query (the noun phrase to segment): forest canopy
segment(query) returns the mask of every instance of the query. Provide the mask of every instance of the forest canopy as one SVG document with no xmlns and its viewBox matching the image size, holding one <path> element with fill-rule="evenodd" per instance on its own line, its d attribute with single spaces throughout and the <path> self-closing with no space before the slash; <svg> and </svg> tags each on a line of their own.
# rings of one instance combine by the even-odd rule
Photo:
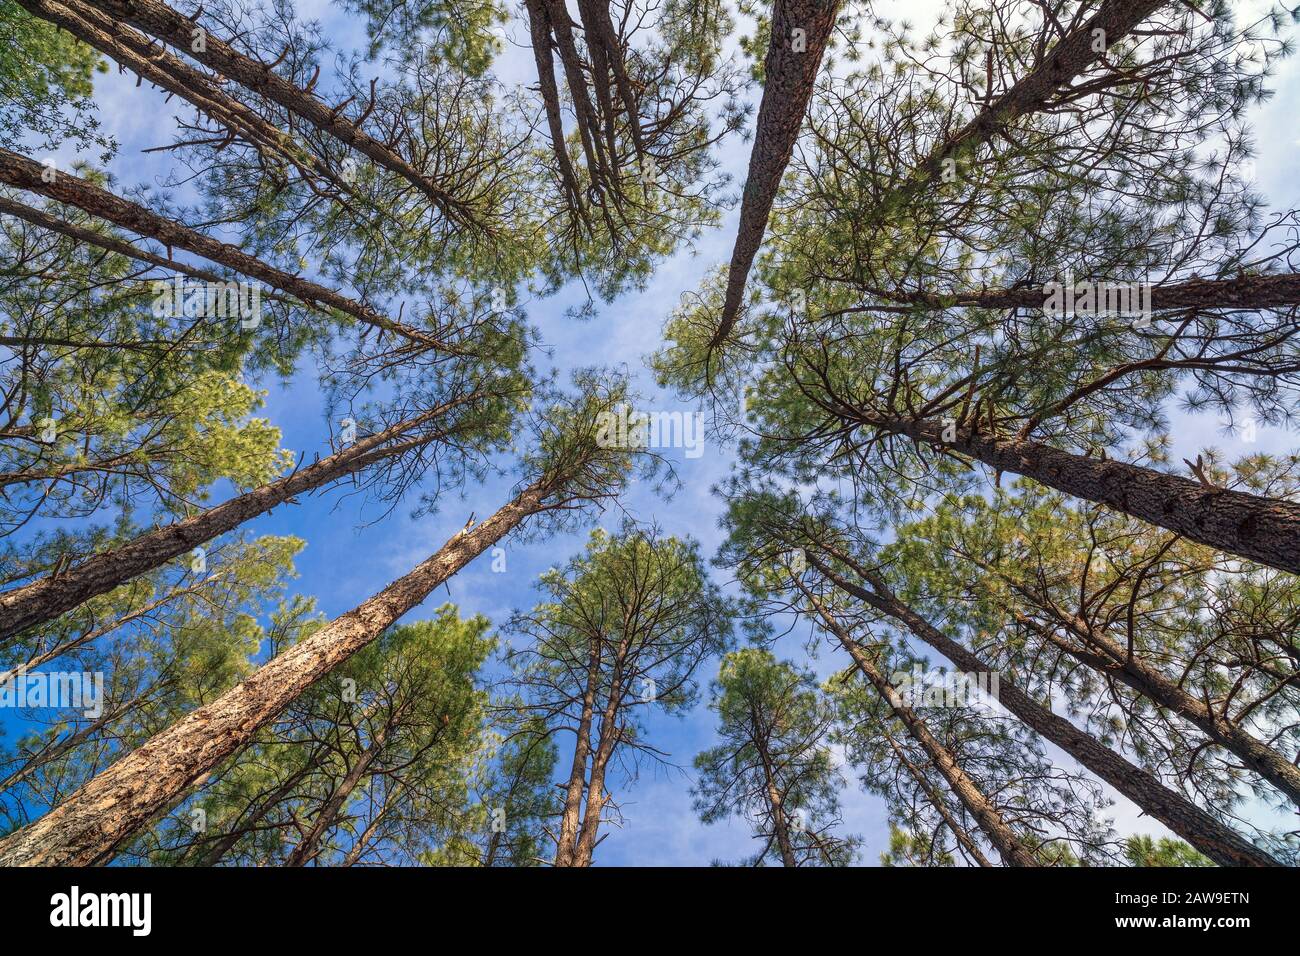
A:
<svg viewBox="0 0 1300 956">
<path fill-rule="evenodd" d="M 943 3 L 717 0 L 0 0 L 0 865 L 563 867 L 653 864 L 801 867 L 1274 867 L 1300 864 L 1300 283 L 1293 133 L 1275 99 L 1300 96 L 1293 54 L 1300 9 L 1264 0 L 963 0 Z"/>
</svg>

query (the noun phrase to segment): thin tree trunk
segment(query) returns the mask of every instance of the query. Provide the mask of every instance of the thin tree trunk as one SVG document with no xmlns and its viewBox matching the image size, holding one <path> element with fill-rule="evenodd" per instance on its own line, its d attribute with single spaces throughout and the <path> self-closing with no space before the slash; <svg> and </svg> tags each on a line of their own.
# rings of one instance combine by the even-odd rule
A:
<svg viewBox="0 0 1300 956">
<path fill-rule="evenodd" d="M 285 863 L 289 867 L 302 867 L 315 856 L 321 840 L 329 827 L 333 825 L 346 802 L 383 750 L 388 728 L 386 725 L 378 731 L 336 788 L 330 795 L 317 814 L 309 831 L 290 854 Z"/>
<path fill-rule="evenodd" d="M 155 41 L 89 7 L 72 0 L 16 0 L 30 13 L 56 25 L 156 86 L 191 103 L 194 107 L 259 149 L 270 149 L 307 174 L 326 180 L 344 193 L 353 192 L 319 157 L 296 148 L 293 139 L 250 108 L 227 94 L 210 78 L 164 49 L 158 49 Z"/>
<path fill-rule="evenodd" d="M 583 796 L 586 785 L 587 761 L 591 749 L 590 736 L 599 676 L 600 642 L 593 639 L 589 655 L 587 680 L 575 743 L 575 749 L 566 794 L 554 865 L 566 867 L 575 865 L 576 846 L 580 825 Z"/>
<path fill-rule="evenodd" d="M 278 74 L 269 66 L 240 53 L 209 31 L 203 30 L 203 49 L 195 50 L 196 23 L 158 0 L 87 0 L 87 5 L 163 40 L 220 75 L 233 80 L 293 113 L 415 185 L 450 219 L 465 224 L 472 224 L 471 210 L 459 199 L 437 186 L 391 148 L 371 137 L 344 115 L 341 107 L 331 108 L 312 93 L 304 91 Z"/>
<path fill-rule="evenodd" d="M 1081 456 L 1029 439 L 984 436 L 970 426 L 952 427 L 953 440 L 945 441 L 943 424 L 844 410 L 840 413 L 871 427 L 964 454 L 1002 472 L 1023 475 L 1062 492 L 1103 505 L 1177 533 L 1190 540 L 1291 573 L 1300 573 L 1300 504 L 1225 489 L 1124 462 Z"/>
<path fill-rule="evenodd" d="M 346 854 L 341 865 L 345 867 L 354 866 L 368 847 L 373 839 L 384 819 L 388 816 L 405 787 L 400 783 L 394 785 L 393 789 L 389 791 L 382 808 L 375 814 L 365 829 L 357 838 Z"/>
<path fill-rule="evenodd" d="M 315 767 L 314 758 L 309 758 L 308 762 L 289 776 L 266 797 L 248 817 L 236 821 L 236 828 L 222 837 L 195 865 L 205 867 L 216 866 L 232 848 L 292 791 Z"/>
<path fill-rule="evenodd" d="M 601 735 L 591 762 L 591 778 L 586 789 L 586 808 L 582 816 L 582 828 L 577 837 L 577 847 L 573 860 L 574 866 L 590 866 L 601 824 L 601 817 L 608 794 L 604 788 L 604 773 L 619 742 L 619 728 L 616 723 L 623 701 L 623 676 L 632 640 L 624 636 L 614 653 L 614 668 L 610 680 L 610 693 L 601 717 Z M 624 633 L 630 633 L 628 623 L 624 621 Z"/>
<path fill-rule="evenodd" d="M 1031 697 L 1006 675 L 999 675 L 999 702 L 1031 729 L 1061 749 L 1205 855 L 1223 866 L 1277 866 L 1275 860 L 1180 794 L 1164 786 L 1155 776 L 1140 768 Z M 989 673 L 993 670 L 975 654 L 931 624 L 907 604 L 896 597 L 880 576 L 866 569 L 855 568 L 871 586 L 869 590 L 844 579 L 811 553 L 808 562 L 840 589 L 904 624 L 915 636 L 949 659 L 953 664 L 966 673 Z"/>
<path fill-rule="evenodd" d="M 783 867 L 792 868 L 797 866 L 784 809 L 784 802 L 780 791 L 776 783 L 775 773 L 766 743 L 761 734 L 756 716 L 751 712 L 751 722 L 755 730 L 755 746 L 758 751 L 764 774 L 765 796 L 772 814 L 774 831 L 782 861 Z"/>
<path fill-rule="evenodd" d="M 600 737 L 592 762 L 591 775 L 587 790 L 587 801 L 580 832 L 579 831 L 573 865 L 590 867 L 597 842 L 599 827 L 607 793 L 604 783 L 608 764 L 619 741 L 617 721 L 623 698 L 623 676 L 630 646 L 630 638 L 624 636 L 616 650 L 608 699 L 602 715 Z M 625 632 L 629 630 L 625 621 Z"/>
<path fill-rule="evenodd" d="M 1101 653 L 1090 653 L 1077 648 L 1026 616 L 1017 613 L 1017 619 L 1040 634 L 1054 646 L 1106 676 L 1115 678 L 1155 703 L 1172 711 L 1198 728 L 1216 743 L 1235 755 L 1250 769 L 1271 783 L 1300 807 L 1300 769 L 1282 755 L 1224 716 L 1216 712 L 1205 702 L 1191 695 L 1154 668 L 1081 618 L 1063 615 L 1045 606 L 1043 610 L 1078 639 L 1099 649 Z"/>
<path fill-rule="evenodd" d="M 366 305 L 310 280 L 284 272 L 231 245 L 212 238 L 157 214 L 142 206 L 124 199 L 66 171 L 58 170 L 51 183 L 44 180 L 45 167 L 19 154 L 0 148 L 0 182 L 74 206 L 91 215 L 162 243 L 169 249 L 182 249 L 289 293 L 309 305 L 334 309 L 367 324 L 439 351 L 451 351 L 447 345 L 428 333 L 383 316 Z"/>
<path fill-rule="evenodd" d="M 307 467 L 175 523 L 141 535 L 126 544 L 94 556 L 58 574 L 49 575 L 30 584 L 0 593 L 0 641 L 59 615 L 169 561 L 297 496 L 357 471 L 366 466 L 432 441 L 436 435 L 388 444 L 410 430 L 434 420 L 470 398 L 461 397 L 372 435 Z"/>
<path fill-rule="evenodd" d="M 962 847 L 972 856 L 980 867 L 988 868 L 993 866 L 977 844 L 966 830 L 952 815 L 941 796 L 935 790 L 920 768 L 911 762 L 905 752 L 886 729 L 884 735 L 896 757 L 922 790 L 926 797 Z"/>
<path fill-rule="evenodd" d="M 811 96 L 825 49 L 838 16 L 839 0 L 775 0 L 771 17 L 771 39 L 765 62 L 764 87 L 743 195 L 738 231 L 730 262 L 722 316 L 709 348 L 718 348 L 730 334 L 741 306 L 747 277 L 762 240 L 782 176 L 792 154 Z M 806 47 L 800 52 L 794 51 L 794 30 L 800 30 Z"/>
<path fill-rule="evenodd" d="M 454 535 L 442 548 L 394 583 L 281 654 L 212 703 L 192 712 L 92 779 L 44 817 L 0 841 L 0 865 L 86 865 L 110 853 L 222 761 L 243 747 L 307 688 L 378 638 L 389 626 L 428 597 L 432 591 L 529 516 L 547 508 L 546 499 L 556 489 L 546 481 L 531 484 L 484 522 Z"/>
<path fill-rule="evenodd" d="M 610 65 L 606 49 L 599 34 L 593 26 L 593 15 L 591 0 L 578 0 L 578 8 L 591 67 L 592 82 L 599 112 L 601 132 L 604 138 L 612 182 L 617 182 L 618 166 L 616 131 L 616 117 L 610 85 Z"/>
<path fill-rule="evenodd" d="M 52 232 L 58 233 L 74 240 L 148 264 L 207 282 L 220 283 L 228 280 L 219 274 L 160 256 L 119 238 L 76 225 L 32 207 L 0 197 L 0 213 L 10 215 Z M 70 348 L 101 347 L 101 343 L 88 343 L 64 340 L 48 339 L 27 340 L 3 339 L 4 344 L 26 344 L 26 340 L 38 345 L 65 346 Z M 174 344 L 165 340 L 151 343 L 112 342 L 102 347 L 117 348 L 137 348 L 144 344 L 152 344 L 155 348 Z M 263 294 L 268 298 L 294 305 L 295 300 L 267 290 Z"/>
<path fill-rule="evenodd" d="M 973 816 L 1007 865 L 1025 867 L 1041 865 L 1031 852 L 1026 848 L 987 797 L 959 765 L 954 756 L 930 731 L 925 721 L 903 702 L 897 692 L 853 638 L 807 589 L 801 588 L 829 631 L 834 635 L 849 654 L 858 669 L 878 693 L 888 704 L 910 734 L 924 750 L 959 800 Z"/>
</svg>

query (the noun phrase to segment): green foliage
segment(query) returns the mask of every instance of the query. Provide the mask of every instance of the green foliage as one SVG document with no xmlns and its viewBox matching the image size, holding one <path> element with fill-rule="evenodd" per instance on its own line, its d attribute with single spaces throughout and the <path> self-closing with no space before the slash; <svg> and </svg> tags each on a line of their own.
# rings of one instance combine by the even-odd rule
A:
<svg viewBox="0 0 1300 956">
<path fill-rule="evenodd" d="M 1182 841 L 1166 837 L 1154 838 L 1148 835 L 1135 835 L 1125 840 L 1125 855 L 1130 865 L 1145 867 L 1212 867 L 1213 862 Z"/>
<path fill-rule="evenodd" d="M 831 831 L 840 823 L 838 793 L 842 783 L 829 748 L 827 733 L 834 713 L 819 693 L 812 674 L 775 659 L 767 650 L 747 648 L 726 654 L 712 687 L 711 707 L 718 716 L 721 744 L 695 756 L 695 767 L 699 776 L 693 789 L 694 805 L 706 825 L 734 815 L 748 820 L 762 846 L 749 865 L 778 864 L 843 866 L 854 861 L 860 838 L 838 836 Z"/>
<path fill-rule="evenodd" d="M 56 149 L 65 139 L 75 140 L 81 148 L 102 147 L 106 159 L 113 145 L 96 132 L 99 124 L 90 101 L 93 72 L 106 72 L 107 66 L 99 54 L 48 23 L 35 19 L 12 0 L 0 1 L 0 146 L 20 149 L 28 137 L 36 139 L 42 149 Z"/>
</svg>

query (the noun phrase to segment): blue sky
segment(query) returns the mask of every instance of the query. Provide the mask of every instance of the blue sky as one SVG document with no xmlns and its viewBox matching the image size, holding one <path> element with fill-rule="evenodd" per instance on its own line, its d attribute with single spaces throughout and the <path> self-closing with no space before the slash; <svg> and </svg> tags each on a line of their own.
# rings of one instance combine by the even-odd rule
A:
<svg viewBox="0 0 1300 956">
<path fill-rule="evenodd" d="M 347 610 L 428 556 L 475 511 L 480 519 L 508 498 L 509 480 L 491 480 L 469 488 L 462 501 L 445 497 L 436 515 L 414 521 L 402 506 L 378 524 L 365 523 L 375 512 L 358 497 L 344 498 L 339 491 L 304 499 L 299 506 L 280 509 L 252 524 L 258 533 L 294 534 L 307 540 L 294 589 L 315 599 L 330 617 Z M 584 364 L 626 365 L 655 409 L 686 408 L 674 396 L 658 393 L 641 362 L 659 346 L 663 323 L 683 292 L 694 289 L 705 272 L 728 258 L 737 219 L 734 211 L 695 246 L 662 263 L 646 290 L 625 295 L 585 323 L 565 318 L 565 308 L 582 300 L 582 291 L 568 288 L 552 298 L 527 302 L 526 310 L 561 369 Z M 753 850 L 743 822 L 702 826 L 691 811 L 687 775 L 647 765 L 639 781 L 615 783 L 614 796 L 623 808 L 626 827 L 613 830 L 597 852 L 597 864 L 705 864 L 716 858 L 733 860 Z M 586 532 L 528 544 L 509 544 L 506 573 L 493 573 L 487 555 L 456 576 L 408 620 L 452 599 L 466 614 L 483 613 L 499 624 L 515 609 L 533 605 L 537 575 L 580 549 Z M 162 94 L 114 72 L 96 77 L 101 121 L 121 147 L 110 169 L 124 185 L 162 180 L 168 160 L 140 150 L 170 140 L 177 104 L 164 104 Z M 719 505 L 709 488 L 728 474 L 730 451 L 710 441 L 698 459 L 668 451 L 684 485 L 669 502 L 657 498 L 646 488 L 633 488 L 625 503 L 638 518 L 656 521 L 667 533 L 695 536 L 707 556 L 720 544 Z M 1300 106 L 1300 71 L 1294 59 L 1284 62 L 1275 79 L 1276 98 L 1257 112 L 1258 183 L 1279 209 L 1300 206 L 1295 171 L 1300 135 L 1294 120 Z M 313 368 L 304 368 L 287 387 L 271 382 L 264 414 L 282 429 L 284 447 L 309 455 L 324 451 L 330 430 Z M 714 744 L 712 715 L 703 705 L 683 718 L 650 718 L 651 741 L 687 769 L 695 753 Z M 865 836 L 864 862 L 875 863 L 886 836 L 883 805 L 850 782 L 843 796 L 845 830 Z M 1174 413 L 1175 460 L 1211 443 L 1238 452 L 1241 440 L 1220 435 L 1213 421 L 1189 420 Z M 321 19 L 325 33 L 340 47 L 365 43 L 359 22 L 345 18 L 324 0 L 298 3 L 300 17 Z M 535 83 L 530 54 L 509 46 L 496 70 L 506 82 Z M 943 3 L 927 0 L 917 3 L 889 2 L 880 8 L 886 15 L 907 15 L 915 24 L 927 24 Z M 1119 797 L 1112 812 L 1121 831 L 1163 832 Z M 725 169 L 742 181 L 750 145 L 733 137 L 722 154 Z M 1257 449 L 1291 448 L 1292 438 L 1276 429 L 1261 429 Z M 787 637 L 777 653 L 803 659 L 801 639 Z M 822 674 L 830 670 L 835 658 L 827 654 L 811 665 Z M 698 675 L 704 688 L 715 671 L 712 662 Z"/>
</svg>

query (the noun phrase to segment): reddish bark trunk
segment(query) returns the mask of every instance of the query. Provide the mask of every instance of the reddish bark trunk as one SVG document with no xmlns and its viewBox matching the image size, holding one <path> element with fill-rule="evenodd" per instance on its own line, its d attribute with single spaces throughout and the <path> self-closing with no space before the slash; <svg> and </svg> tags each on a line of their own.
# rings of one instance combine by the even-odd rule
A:
<svg viewBox="0 0 1300 956">
<path fill-rule="evenodd" d="M 719 347 L 730 334 L 741 306 L 747 277 L 763 238 L 774 201 L 804 118 L 822 58 L 837 17 L 839 0 L 776 0 L 772 12 L 770 45 L 765 59 L 764 90 L 760 105 L 751 157 L 744 189 L 737 236 L 731 259 L 721 320 L 709 348 Z M 794 30 L 803 30 L 805 49 L 797 53 L 793 47 Z"/>
<path fill-rule="evenodd" d="M 387 318 L 365 305 L 317 283 L 275 268 L 233 246 L 197 232 L 98 187 L 68 172 L 58 171 L 52 183 L 43 181 L 44 167 L 25 157 L 0 148 L 0 182 L 66 203 L 132 232 L 157 240 L 169 248 L 182 249 L 291 294 L 305 303 L 334 309 L 367 324 L 435 349 L 446 350 L 446 345 L 430 334 Z"/>
<path fill-rule="evenodd" d="M 0 865 L 89 865 L 108 855 L 221 762 L 242 748 L 302 692 L 379 637 L 385 629 L 429 596 L 432 591 L 529 516 L 545 508 L 549 487 L 534 483 L 477 527 L 457 533 L 437 552 L 391 585 L 280 655 L 212 703 L 189 714 L 99 774 L 39 820 L 0 841 Z"/>
<path fill-rule="evenodd" d="M 1135 765 L 1035 700 L 1004 674 L 999 677 L 999 702 L 1031 729 L 1061 749 L 1211 859 L 1223 866 L 1277 866 L 1276 861 L 1180 794 L 1164 786 L 1156 777 Z M 938 629 L 893 594 L 878 575 L 868 576 L 869 590 L 844 579 L 811 554 L 808 562 L 840 589 L 904 624 L 915 636 L 939 652 L 965 673 L 989 673 L 993 670 L 975 654 Z"/>
<path fill-rule="evenodd" d="M 357 471 L 366 466 L 433 440 L 434 435 L 393 443 L 401 435 L 440 416 L 464 400 L 456 400 L 359 441 L 353 445 L 307 467 L 181 521 L 141 535 L 126 544 L 94 556 L 62 572 L 0 594 L 0 641 L 52 618 L 157 567 L 299 495 Z"/>
</svg>

